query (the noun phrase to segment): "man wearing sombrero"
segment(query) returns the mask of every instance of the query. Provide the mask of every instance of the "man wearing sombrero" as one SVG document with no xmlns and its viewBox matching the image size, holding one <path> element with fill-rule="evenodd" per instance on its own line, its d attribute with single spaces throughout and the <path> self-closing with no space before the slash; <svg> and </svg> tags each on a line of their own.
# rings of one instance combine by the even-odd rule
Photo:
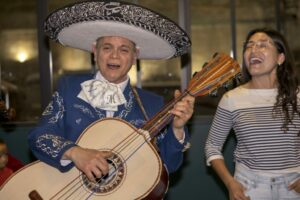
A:
<svg viewBox="0 0 300 200">
<path fill-rule="evenodd" d="M 188 145 L 189 135 L 184 125 L 191 118 L 193 111 L 194 97 L 188 95 L 179 100 L 174 107 L 171 107 L 168 113 L 174 116 L 167 128 L 158 127 L 160 120 L 152 124 L 148 121 L 159 112 L 163 106 L 163 98 L 151 93 L 131 86 L 128 72 L 137 59 L 166 59 L 182 55 L 187 52 L 190 46 L 190 40 L 188 36 L 179 26 L 169 19 L 141 6 L 117 1 L 87 1 L 70 5 L 51 13 L 45 21 L 45 31 L 51 38 L 64 45 L 92 52 L 99 70 L 95 75 L 77 75 L 65 76 L 60 80 L 58 89 L 53 95 L 52 100 L 43 113 L 41 120 L 35 129 L 30 132 L 29 143 L 34 155 L 39 159 L 63 172 L 67 171 L 75 165 L 88 179 L 83 179 L 83 185 L 87 182 L 96 183 L 91 190 L 107 195 L 122 189 L 121 185 L 125 185 L 130 176 L 136 176 L 140 179 L 153 171 L 161 171 L 160 166 L 157 168 L 149 166 L 155 161 L 155 155 L 145 155 L 135 159 L 135 156 L 152 138 L 151 134 L 158 132 L 154 145 L 145 148 L 152 149 L 156 144 L 160 157 L 168 172 L 173 172 L 179 168 L 183 159 L 183 152 Z M 127 188 L 128 193 L 135 192 L 140 185 L 147 184 L 148 176 L 141 180 L 139 180 L 132 190 Z M 87 135 L 91 133 L 96 135 L 85 144 L 83 135 Z M 109 181 L 118 186 L 102 188 L 101 184 L 109 184 Z M 101 180 L 103 175 L 114 177 L 107 178 L 105 183 Z M 144 142 L 136 142 L 138 136 L 142 136 Z M 121 136 L 130 126 L 128 136 Z M 175 97 L 179 96 L 181 92 L 175 91 Z M 138 173 L 130 175 L 131 170 Z M 120 168 L 117 164 L 120 160 Z M 133 168 L 131 162 L 135 162 Z M 133 135 L 132 139 L 127 139 Z M 126 143 L 122 146 L 118 144 Z M 117 151 L 115 147 L 120 147 Z"/>
</svg>

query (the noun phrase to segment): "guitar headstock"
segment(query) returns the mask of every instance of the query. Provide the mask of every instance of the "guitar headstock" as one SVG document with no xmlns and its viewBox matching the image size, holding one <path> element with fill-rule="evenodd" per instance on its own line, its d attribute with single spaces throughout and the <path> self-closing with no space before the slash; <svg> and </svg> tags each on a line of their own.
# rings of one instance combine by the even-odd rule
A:
<svg viewBox="0 0 300 200">
<path fill-rule="evenodd" d="M 189 94 L 196 96 L 203 96 L 208 94 L 215 90 L 240 73 L 241 69 L 237 61 L 230 57 L 230 56 L 223 53 L 216 53 L 210 61 L 206 63 L 202 70 L 196 73 L 190 81 L 187 89 Z"/>
</svg>

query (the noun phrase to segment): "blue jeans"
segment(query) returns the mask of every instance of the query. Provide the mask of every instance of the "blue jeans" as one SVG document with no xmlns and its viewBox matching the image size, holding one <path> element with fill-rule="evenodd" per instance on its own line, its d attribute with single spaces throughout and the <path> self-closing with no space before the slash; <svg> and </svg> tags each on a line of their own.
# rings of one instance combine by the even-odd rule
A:
<svg viewBox="0 0 300 200">
<path fill-rule="evenodd" d="M 294 190 L 288 190 L 288 185 L 289 185 L 300 178 L 300 173 L 293 173 L 285 174 L 282 176 L 277 176 L 273 177 L 265 176 L 258 175 L 247 169 L 237 166 L 235 170 L 235 174 L 234 175 L 235 179 L 239 182 L 246 188 L 245 195 L 250 197 L 251 200 L 300 200 L 300 193 L 298 193 Z"/>
</svg>

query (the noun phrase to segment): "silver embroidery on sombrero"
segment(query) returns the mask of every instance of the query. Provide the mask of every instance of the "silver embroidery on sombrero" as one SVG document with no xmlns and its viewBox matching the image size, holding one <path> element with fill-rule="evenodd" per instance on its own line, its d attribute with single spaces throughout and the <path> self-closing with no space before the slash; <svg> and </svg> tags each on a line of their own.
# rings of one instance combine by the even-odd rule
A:
<svg viewBox="0 0 300 200">
<path fill-rule="evenodd" d="M 68 141 L 64 141 L 63 142 L 62 137 L 56 135 L 48 134 L 44 134 L 40 136 L 39 136 L 36 142 L 36 147 L 40 149 L 47 154 L 54 158 L 57 157 L 61 150 L 66 146 L 73 143 L 74 142 Z"/>
<path fill-rule="evenodd" d="M 150 32 L 158 36 L 170 44 L 175 50 L 173 57 L 176 57 L 187 53 L 191 45 L 190 39 L 186 32 L 183 29 L 170 19 L 142 6 L 136 5 L 130 3 L 113 1 L 87 1 L 73 4 L 65 7 L 55 12 L 51 13 L 45 22 L 44 29 L 46 33 L 50 38 L 59 42 L 58 35 L 63 29 L 72 25 L 86 22 L 99 21 L 103 21 L 116 22 L 121 24 L 125 24 L 131 27 L 137 27 L 148 32 Z"/>
</svg>

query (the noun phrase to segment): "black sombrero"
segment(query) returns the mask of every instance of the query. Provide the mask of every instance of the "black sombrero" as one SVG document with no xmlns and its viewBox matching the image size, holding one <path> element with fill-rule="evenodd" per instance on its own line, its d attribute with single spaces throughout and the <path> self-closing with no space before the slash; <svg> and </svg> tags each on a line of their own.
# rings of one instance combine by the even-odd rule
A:
<svg viewBox="0 0 300 200">
<path fill-rule="evenodd" d="M 140 50 L 139 59 L 166 59 L 179 56 L 187 53 L 191 45 L 190 39 L 186 32 L 170 19 L 144 7 L 126 2 L 114 1 L 95 1 L 88 1 L 80 2 L 66 6 L 51 13 L 47 18 L 44 26 L 46 34 L 52 39 L 64 45 L 88 51 L 92 51 L 92 45 L 98 37 L 107 36 L 119 36 L 124 37 L 134 42 Z"/>
</svg>

